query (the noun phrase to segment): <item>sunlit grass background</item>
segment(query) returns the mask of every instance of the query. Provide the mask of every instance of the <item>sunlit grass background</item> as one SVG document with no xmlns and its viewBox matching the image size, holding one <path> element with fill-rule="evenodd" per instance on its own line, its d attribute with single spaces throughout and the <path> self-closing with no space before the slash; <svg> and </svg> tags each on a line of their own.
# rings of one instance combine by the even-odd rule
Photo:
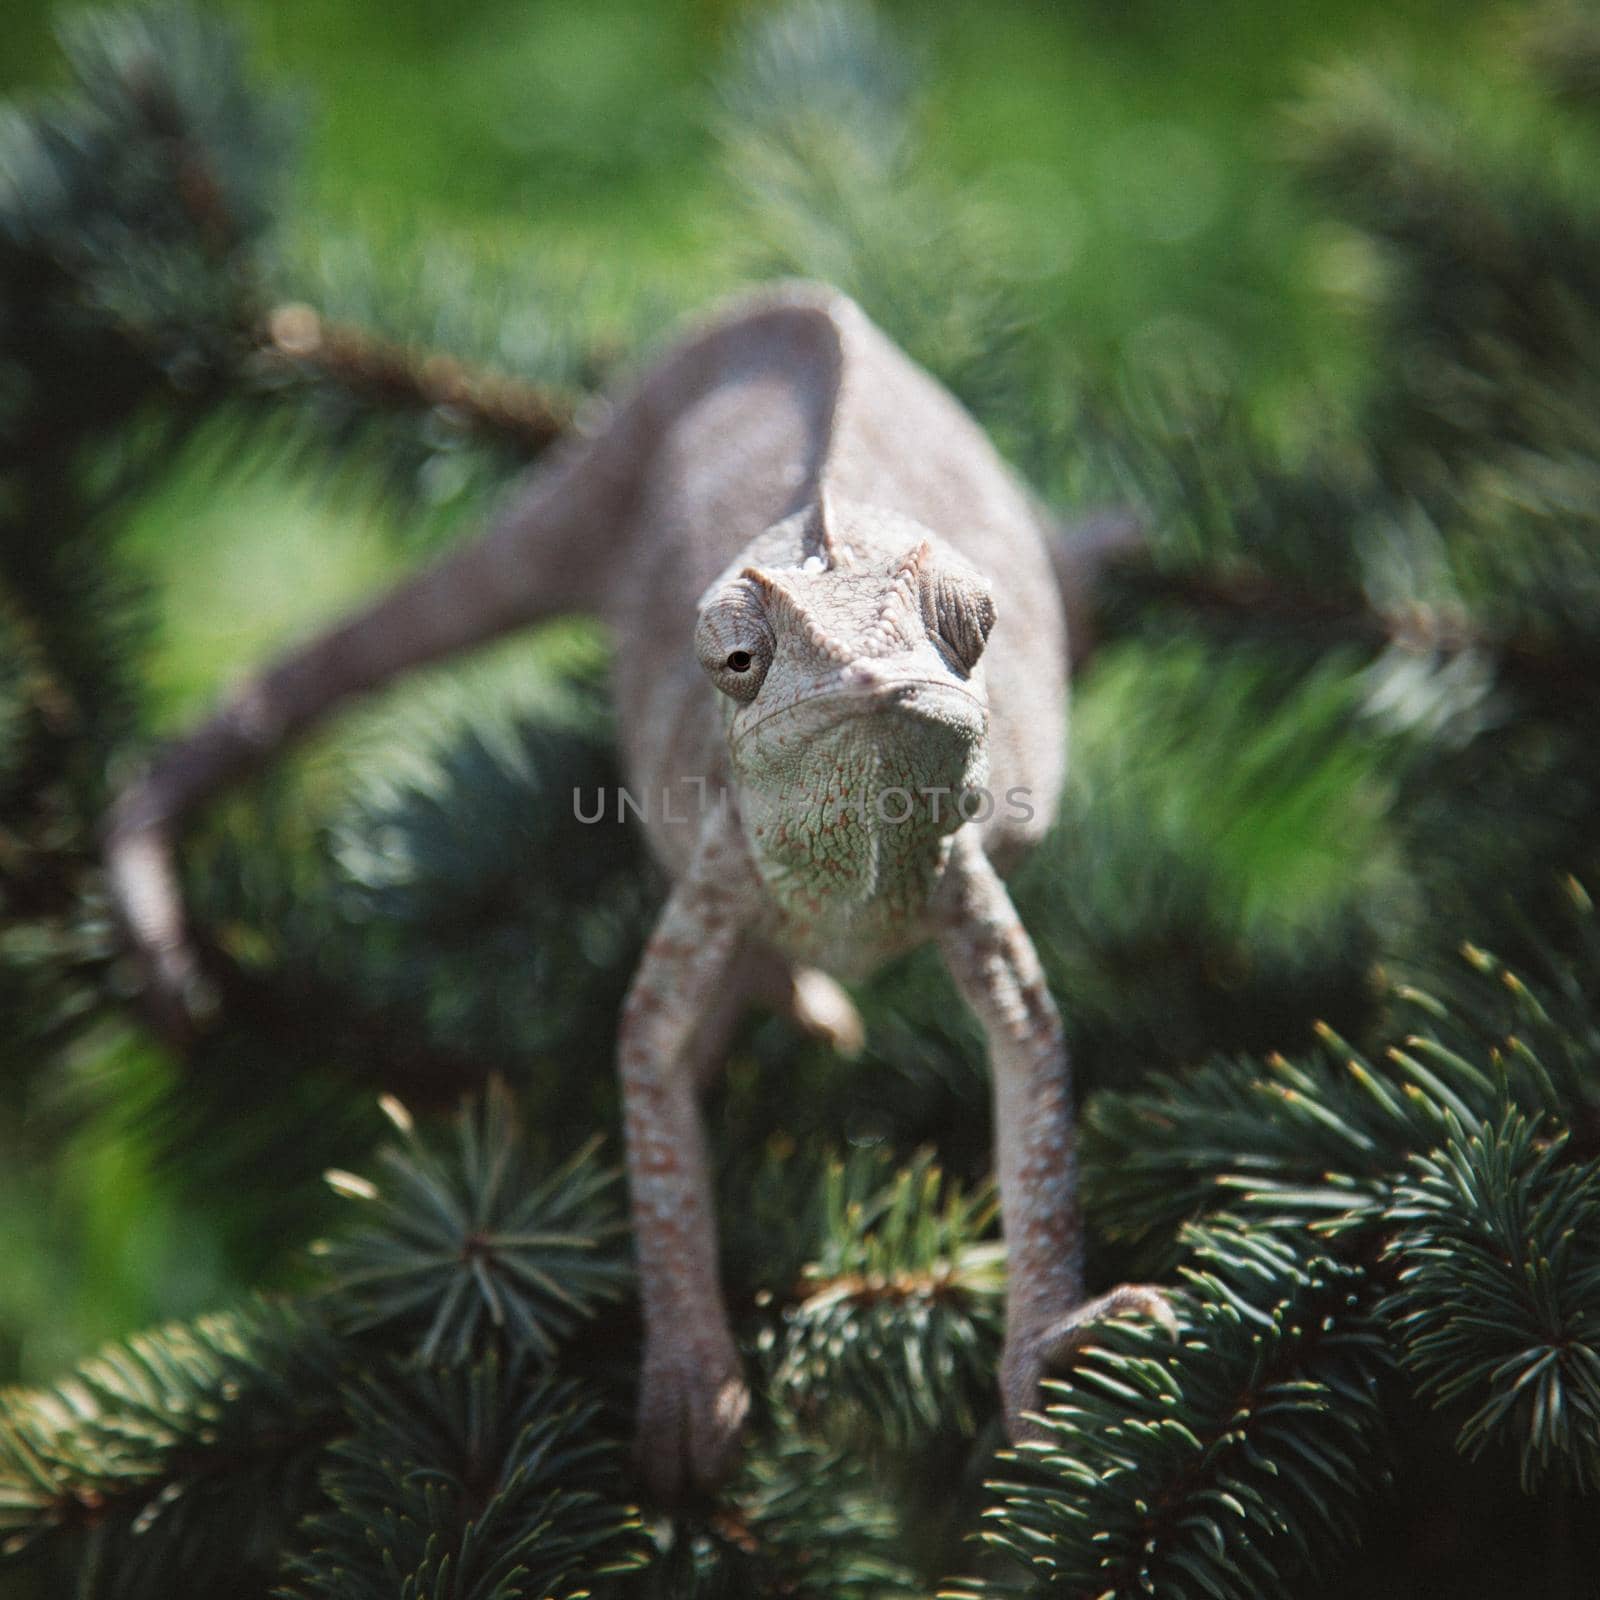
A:
<svg viewBox="0 0 1600 1600">
<path fill-rule="evenodd" d="M 1485 101 L 1507 92 L 1492 74 L 1502 26 L 1494 7 L 1457 0 L 1334 0 L 1314 6 L 1265 6 L 1257 0 L 927 3 L 887 6 L 924 55 L 927 135 L 942 164 L 977 191 L 1037 313 L 1096 365 L 1135 368 L 1175 349 L 1237 391 L 1268 428 L 1291 440 L 1321 411 L 1348 406 L 1362 370 L 1365 306 L 1381 262 L 1299 204 L 1280 156 L 1293 131 L 1281 107 L 1317 68 L 1354 56 L 1402 63 L 1409 78 Z M 727 194 L 710 130 L 710 79 L 740 4 L 599 0 L 244 0 L 225 8 L 246 26 L 261 75 L 300 86 L 308 113 L 298 209 L 381 241 L 452 240 L 467 250 L 547 263 L 568 278 L 649 290 L 663 307 L 692 307 L 734 280 L 721 213 Z M 243 667 L 381 582 L 404 559 L 357 495 L 330 507 L 267 462 L 225 494 L 199 466 L 141 505 L 127 551 L 150 577 L 162 619 L 150 672 L 159 722 L 182 721 Z M 105 1338 L 226 1299 L 237 1271 L 210 1230 L 204 1206 L 170 1192 L 136 1140 L 92 1123 L 50 1172 L 0 1171 L 0 1377 L 42 1378 Z M 54 6 L 9 0 L 0 39 L 0 92 L 30 94 L 49 86 L 61 71 L 48 28 Z M 1298 892 L 1334 892 L 1348 857 L 1310 866 L 1302 851 L 1291 865 L 1324 875 Z M 1085 738 L 1115 739 L 1090 700 L 1080 721 Z"/>
</svg>

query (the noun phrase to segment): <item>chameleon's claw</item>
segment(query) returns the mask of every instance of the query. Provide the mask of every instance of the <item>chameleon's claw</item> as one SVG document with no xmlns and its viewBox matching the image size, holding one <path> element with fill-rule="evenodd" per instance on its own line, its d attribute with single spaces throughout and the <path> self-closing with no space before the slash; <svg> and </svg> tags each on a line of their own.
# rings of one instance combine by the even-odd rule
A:
<svg viewBox="0 0 1600 1600">
<path fill-rule="evenodd" d="M 1098 1325 L 1111 1318 L 1131 1313 L 1148 1317 L 1174 1339 L 1179 1337 L 1179 1325 L 1166 1292 L 1157 1285 L 1125 1284 L 1077 1307 L 1049 1324 L 1039 1334 L 1023 1339 L 1008 1338 L 1001 1365 L 1001 1388 L 1008 1435 L 1014 1444 L 1048 1437 L 1028 1414 L 1040 1410 L 1040 1385 L 1046 1376 L 1064 1369 L 1074 1354 L 1093 1339 Z"/>
<path fill-rule="evenodd" d="M 738 1465 L 742 1434 L 751 1399 L 731 1346 L 708 1351 L 704 1345 L 675 1345 L 666 1353 L 648 1341 L 642 1375 L 634 1459 L 637 1473 L 655 1501 L 669 1506 L 712 1493 L 726 1481 Z"/>
</svg>

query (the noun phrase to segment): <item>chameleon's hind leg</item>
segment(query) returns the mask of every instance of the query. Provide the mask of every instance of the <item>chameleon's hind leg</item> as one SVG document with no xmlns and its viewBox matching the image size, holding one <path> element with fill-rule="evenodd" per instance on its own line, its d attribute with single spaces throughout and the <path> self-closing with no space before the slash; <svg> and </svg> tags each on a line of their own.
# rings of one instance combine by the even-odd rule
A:
<svg viewBox="0 0 1600 1600">
<path fill-rule="evenodd" d="M 958 834 L 941 897 L 939 940 L 952 976 L 985 1027 L 993 1077 L 996 1155 L 1008 1265 L 1007 1323 L 999 1380 L 1008 1434 L 1015 1442 L 1035 1432 L 1025 1414 L 1040 1409 L 1040 1383 L 1050 1369 L 1090 1336 L 1095 1321 L 1130 1310 L 1151 1316 L 1173 1333 L 1177 1324 L 1159 1286 L 1127 1285 L 1085 1303 L 1082 1280 L 1082 1230 L 1077 1198 L 1074 1125 L 1070 1077 L 1059 1015 L 1049 993 L 1032 942 L 1018 920 L 1004 886 L 969 829 Z"/>
<path fill-rule="evenodd" d="M 858 1010 L 847 992 L 835 979 L 815 968 L 799 966 L 789 968 L 779 1009 L 783 1010 L 805 1034 L 826 1044 L 841 1055 L 851 1059 L 859 1055 L 865 1044 L 865 1028 Z"/>
<path fill-rule="evenodd" d="M 787 1017 L 801 1032 L 850 1058 L 858 1055 L 864 1044 L 865 1029 L 854 1003 L 840 984 L 817 969 L 799 966 L 765 945 L 750 943 L 737 952 L 716 997 L 685 1050 L 690 1073 L 699 1090 L 707 1090 L 725 1065 L 728 1046 L 744 1013 L 752 1007 L 761 1007 Z"/>
</svg>

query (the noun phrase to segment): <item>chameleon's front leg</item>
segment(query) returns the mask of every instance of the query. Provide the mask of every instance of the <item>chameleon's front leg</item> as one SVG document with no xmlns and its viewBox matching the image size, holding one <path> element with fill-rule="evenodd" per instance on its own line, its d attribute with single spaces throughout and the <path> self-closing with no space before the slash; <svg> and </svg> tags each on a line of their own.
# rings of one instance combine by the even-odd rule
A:
<svg viewBox="0 0 1600 1600">
<path fill-rule="evenodd" d="M 645 1331 L 636 1445 L 636 1465 L 651 1491 L 666 1502 L 681 1499 L 687 1490 L 711 1490 L 733 1468 L 749 1399 L 721 1295 L 709 1161 L 696 1098 L 697 1074 L 688 1047 L 724 980 L 741 931 L 741 850 L 724 818 L 710 821 L 694 866 L 673 891 L 645 951 L 623 1009 L 618 1046 L 634 1231 Z"/>
<path fill-rule="evenodd" d="M 1009 895 L 970 828 L 958 833 L 941 893 L 939 943 L 953 978 L 985 1027 L 993 1079 L 996 1161 L 1008 1263 L 1007 1326 L 999 1380 L 1008 1432 L 1015 1442 L 1034 1434 L 1023 1413 L 1040 1409 L 1040 1379 L 1088 1337 L 1095 1321 L 1123 1311 L 1143 1312 L 1175 1332 L 1175 1320 L 1159 1288 L 1126 1284 L 1090 1302 L 1083 1301 L 1081 1220 L 1077 1200 L 1074 1118 L 1069 1066 L 1059 1017 L 1031 940 L 1015 914 Z"/>
</svg>

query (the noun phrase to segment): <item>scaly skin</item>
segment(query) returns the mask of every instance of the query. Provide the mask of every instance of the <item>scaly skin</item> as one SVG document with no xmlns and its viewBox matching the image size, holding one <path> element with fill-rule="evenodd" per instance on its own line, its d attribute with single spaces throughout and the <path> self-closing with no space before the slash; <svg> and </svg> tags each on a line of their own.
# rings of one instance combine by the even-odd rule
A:
<svg viewBox="0 0 1600 1600">
<path fill-rule="evenodd" d="M 985 1028 L 995 1084 L 996 1161 L 1011 1270 L 1001 1392 L 1012 1437 L 1026 1437 L 1042 1374 L 1084 1340 L 1098 1317 L 1132 1309 L 1172 1323 L 1159 1290 L 1136 1285 L 1084 1302 L 1069 1073 L 1059 1019 L 1000 877 L 1050 825 L 1063 775 L 1067 662 L 1062 601 L 1037 510 L 969 416 L 841 295 L 793 284 L 738 302 L 663 356 L 590 434 L 571 440 L 516 493 L 489 534 L 247 683 L 210 721 L 168 750 L 119 802 L 109 823 L 108 866 L 113 895 L 146 966 L 157 1015 L 192 1019 L 199 985 L 172 873 L 174 835 L 187 813 L 349 699 L 419 665 L 560 612 L 590 611 L 614 626 L 624 769 L 636 794 L 676 798 L 648 811 L 650 840 L 675 883 L 625 1004 L 617 1046 L 645 1327 L 637 1457 L 646 1484 L 663 1500 L 714 1487 L 733 1465 L 748 1401 L 718 1279 L 710 1180 L 696 1097 L 744 1000 L 763 999 L 845 1048 L 859 1046 L 860 1021 L 830 974 L 850 979 L 931 938 Z"/>
</svg>

